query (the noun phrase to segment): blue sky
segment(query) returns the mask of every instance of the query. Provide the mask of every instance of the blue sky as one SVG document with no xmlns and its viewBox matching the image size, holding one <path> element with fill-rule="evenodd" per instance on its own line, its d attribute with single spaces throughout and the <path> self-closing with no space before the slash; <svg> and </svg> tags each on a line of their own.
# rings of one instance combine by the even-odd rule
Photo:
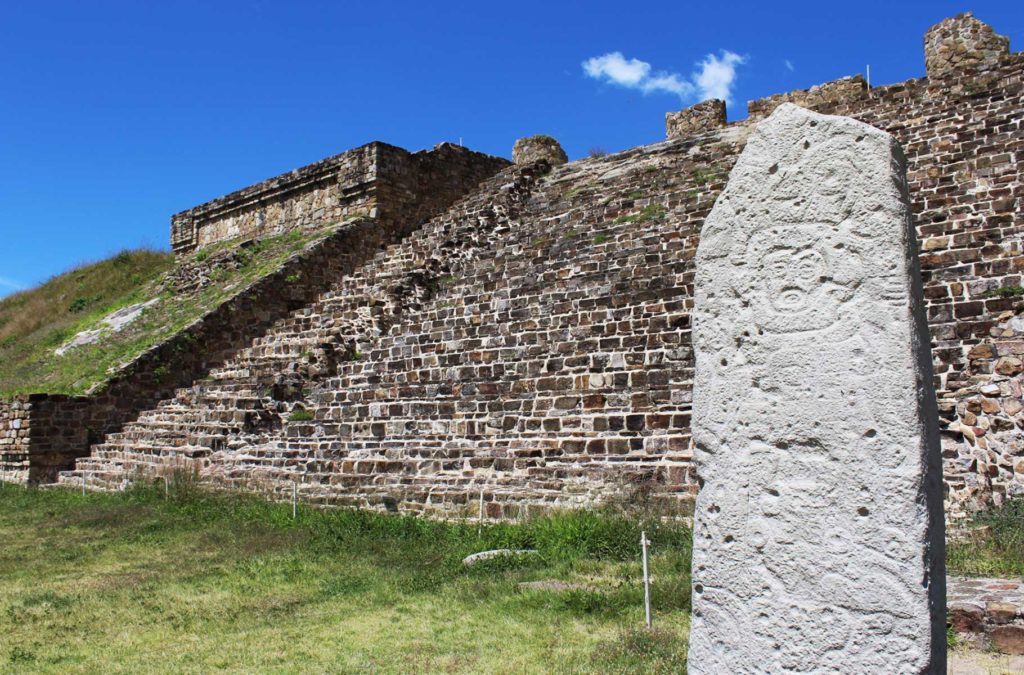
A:
<svg viewBox="0 0 1024 675">
<path fill-rule="evenodd" d="M 416 151 L 446 140 L 507 157 L 516 137 L 547 132 L 561 140 L 571 158 L 583 157 L 594 146 L 614 151 L 662 139 L 665 112 L 694 103 L 704 94 L 728 93 L 731 119 L 745 118 L 745 101 L 862 72 L 869 63 L 874 85 L 923 76 L 922 36 L 929 25 L 968 8 L 1010 39 L 1013 51 L 1024 49 L 1024 2 L 831 2 L 512 2 L 151 2 L 7 0 L 0 15 L 0 295 L 39 283 L 71 266 L 139 245 L 167 248 L 170 214 L 252 183 L 376 139 Z"/>
</svg>

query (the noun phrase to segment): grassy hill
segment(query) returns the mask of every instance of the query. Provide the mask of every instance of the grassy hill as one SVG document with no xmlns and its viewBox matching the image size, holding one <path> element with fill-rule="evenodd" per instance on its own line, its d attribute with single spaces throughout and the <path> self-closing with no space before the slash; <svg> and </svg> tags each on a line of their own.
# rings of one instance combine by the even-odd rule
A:
<svg viewBox="0 0 1024 675">
<path fill-rule="evenodd" d="M 277 270 L 292 255 L 337 230 L 334 225 L 310 232 L 293 231 L 279 236 L 257 240 L 223 242 L 176 261 L 171 253 L 149 250 L 123 251 L 108 259 L 72 269 L 31 290 L 24 291 L 0 300 L 0 395 L 32 393 L 83 394 L 103 384 L 114 372 L 154 345 L 160 343 L 267 274 Z M 135 306 L 140 312 L 130 324 L 116 330 L 103 320 L 114 312 Z M 95 331 L 94 342 L 56 352 L 84 331 Z"/>
<path fill-rule="evenodd" d="M 80 266 L 53 278 L 36 288 L 20 292 L 0 300 L 0 393 L 60 390 L 70 394 L 66 386 L 47 387 L 50 381 L 58 378 L 59 363 L 52 353 L 79 331 L 91 326 L 110 313 L 120 308 L 145 299 L 146 290 L 173 265 L 173 254 L 152 250 L 125 250 L 106 260 Z"/>
</svg>

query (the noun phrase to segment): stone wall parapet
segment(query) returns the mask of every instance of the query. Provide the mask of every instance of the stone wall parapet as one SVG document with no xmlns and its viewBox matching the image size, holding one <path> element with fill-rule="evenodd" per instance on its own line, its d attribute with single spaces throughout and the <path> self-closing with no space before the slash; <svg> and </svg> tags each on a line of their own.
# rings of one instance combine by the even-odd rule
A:
<svg viewBox="0 0 1024 675">
<path fill-rule="evenodd" d="M 710 99 L 678 111 L 666 113 L 666 135 L 668 139 L 682 138 L 692 134 L 715 130 L 727 125 L 726 102 L 719 99 Z"/>
<path fill-rule="evenodd" d="M 995 33 L 990 26 L 975 18 L 970 11 L 949 18 L 929 28 L 924 37 L 924 53 L 927 76 L 931 79 L 981 72 L 997 68 L 1005 57 L 1009 55 L 1009 38 Z"/>
<path fill-rule="evenodd" d="M 866 80 L 860 75 L 845 77 L 805 89 L 770 96 L 748 102 L 748 114 L 751 119 L 760 119 L 766 117 L 780 105 L 786 102 L 813 109 L 818 109 L 821 105 L 857 100 L 865 96 L 868 90 Z"/>
<path fill-rule="evenodd" d="M 313 229 L 351 217 L 366 216 L 382 218 L 429 217 L 461 195 L 464 191 L 508 164 L 506 160 L 445 143 L 430 150 L 413 153 L 382 142 L 373 142 L 269 179 L 173 215 L 171 219 L 171 246 L 176 253 L 183 253 L 224 240 L 274 235 L 295 229 Z"/>
</svg>

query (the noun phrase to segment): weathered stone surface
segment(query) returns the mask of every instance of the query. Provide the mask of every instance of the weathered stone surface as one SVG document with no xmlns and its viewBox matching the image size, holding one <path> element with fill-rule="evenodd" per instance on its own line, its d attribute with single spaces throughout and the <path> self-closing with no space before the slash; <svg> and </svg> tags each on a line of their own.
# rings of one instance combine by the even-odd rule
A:
<svg viewBox="0 0 1024 675">
<path fill-rule="evenodd" d="M 539 551 L 532 549 L 495 549 L 472 554 L 465 557 L 462 562 L 465 566 L 470 567 L 480 562 L 505 557 L 512 557 L 533 555 L 537 555 Z"/>
<path fill-rule="evenodd" d="M 996 601 L 990 601 L 986 603 L 985 613 L 991 622 L 997 624 L 1006 624 L 1016 620 L 1018 613 L 1018 606 L 1012 603 Z"/>
<path fill-rule="evenodd" d="M 552 167 L 564 164 L 568 161 L 568 157 L 557 140 L 550 136 L 544 135 L 536 135 L 519 139 L 515 143 L 513 149 L 513 160 L 515 164 L 520 165 L 546 160 Z"/>
<path fill-rule="evenodd" d="M 517 587 L 522 590 L 531 591 L 550 591 L 554 592 L 577 591 L 593 591 L 595 587 L 585 584 L 577 583 L 551 579 L 523 582 L 518 583 Z"/>
<path fill-rule="evenodd" d="M 725 101 L 718 99 L 710 99 L 679 111 L 666 113 L 666 135 L 669 139 L 685 137 L 695 133 L 709 131 L 726 126 L 727 121 Z"/>
<path fill-rule="evenodd" d="M 926 33 L 924 40 L 926 72 L 931 79 L 970 72 L 984 71 L 997 67 L 1002 58 L 1009 53 L 1009 38 L 996 34 L 991 27 L 975 18 L 971 12 L 966 12 L 944 20 L 931 27 Z"/>
<path fill-rule="evenodd" d="M 796 104 L 803 107 L 816 107 L 838 102 L 854 101 L 866 96 L 868 90 L 866 80 L 860 75 L 845 77 L 801 90 L 779 94 L 748 102 L 748 114 L 751 119 L 759 119 L 767 116 L 776 108 L 786 102 Z"/>
<path fill-rule="evenodd" d="M 1007 654 L 1018 655 L 1024 655 L 1024 626 L 1001 626 L 992 630 L 990 638 L 993 646 L 997 651 Z"/>
<path fill-rule="evenodd" d="M 171 246 L 176 253 L 183 253 L 228 239 L 265 237 L 293 230 L 308 230 L 358 217 L 374 217 L 387 227 L 401 226 L 404 220 L 417 224 L 435 215 L 484 179 L 507 165 L 507 160 L 482 154 L 448 143 L 440 143 L 432 149 L 413 153 L 385 143 L 374 142 L 274 177 L 174 215 L 171 219 Z"/>
<path fill-rule="evenodd" d="M 980 632 L 984 630 L 985 609 L 982 605 L 972 602 L 948 602 L 948 621 L 957 633 L 971 633 Z"/>
<path fill-rule="evenodd" d="M 83 331 L 75 335 L 67 342 L 53 352 L 58 356 L 62 356 L 72 349 L 97 342 L 101 337 L 111 331 L 118 332 L 130 325 L 143 314 L 146 308 L 156 303 L 159 299 L 153 299 L 148 301 L 137 303 L 117 310 L 100 320 L 102 327 L 95 329 Z"/>
<path fill-rule="evenodd" d="M 948 610 L 948 624 L 968 642 L 1010 654 L 1022 653 L 1020 640 L 1024 632 L 1024 584 L 1018 579 L 948 577 L 947 582 Z"/>
<path fill-rule="evenodd" d="M 696 361 L 693 431 L 700 488 L 696 509 L 690 673 L 719 673 L 841 670 L 845 672 L 945 672 L 944 546 L 938 432 L 927 335 L 902 151 L 893 136 L 855 120 L 818 114 L 784 103 L 753 133 L 704 225 L 697 255 L 694 342 Z"/>
</svg>

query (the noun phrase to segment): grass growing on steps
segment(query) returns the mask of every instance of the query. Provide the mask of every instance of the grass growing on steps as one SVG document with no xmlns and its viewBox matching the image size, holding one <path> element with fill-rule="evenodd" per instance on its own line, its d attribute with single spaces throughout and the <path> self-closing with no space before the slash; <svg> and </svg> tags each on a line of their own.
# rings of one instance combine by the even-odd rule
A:
<svg viewBox="0 0 1024 675">
<path fill-rule="evenodd" d="M 478 525 L 346 510 L 301 509 L 298 521 L 292 521 L 290 505 L 274 505 L 249 497 L 206 493 L 180 482 L 165 501 L 162 487 L 109 495 L 1 487 L 0 501 L 0 668 L 36 672 L 134 672 L 227 669 L 235 671 L 461 672 L 680 672 L 684 661 L 689 607 L 690 531 L 684 527 L 621 511 L 556 513 L 515 524 Z M 653 541 L 655 633 L 644 631 L 638 543 L 642 527 Z M 460 562 L 469 553 L 505 547 L 538 549 L 539 556 L 489 561 L 467 569 Z M 560 580 L 577 586 L 569 590 L 521 589 L 519 581 Z"/>
<path fill-rule="evenodd" d="M 969 536 L 951 539 L 947 544 L 947 567 L 950 574 L 970 576 L 1024 577 L 1024 495 L 1006 502 L 1002 507 L 976 515 L 971 523 L 974 528 Z"/>
<path fill-rule="evenodd" d="M 296 231 L 252 241 L 228 240 L 203 249 L 175 263 L 172 254 L 153 251 L 126 251 L 106 260 L 67 272 L 34 289 L 0 300 L 0 396 L 23 393 L 83 394 L 106 381 L 115 370 L 133 360 L 145 350 L 173 336 L 201 316 L 231 298 L 259 279 L 277 270 L 291 256 L 338 229 L 334 224 L 316 230 Z M 106 331 L 97 342 L 75 348 L 60 356 L 54 352 L 81 331 L 103 329 L 101 320 L 116 309 L 151 300 L 157 301 L 143 310 L 139 318 L 119 332 Z M 176 265 L 189 265 L 206 278 L 200 288 L 179 289 L 173 274 Z"/>
</svg>

